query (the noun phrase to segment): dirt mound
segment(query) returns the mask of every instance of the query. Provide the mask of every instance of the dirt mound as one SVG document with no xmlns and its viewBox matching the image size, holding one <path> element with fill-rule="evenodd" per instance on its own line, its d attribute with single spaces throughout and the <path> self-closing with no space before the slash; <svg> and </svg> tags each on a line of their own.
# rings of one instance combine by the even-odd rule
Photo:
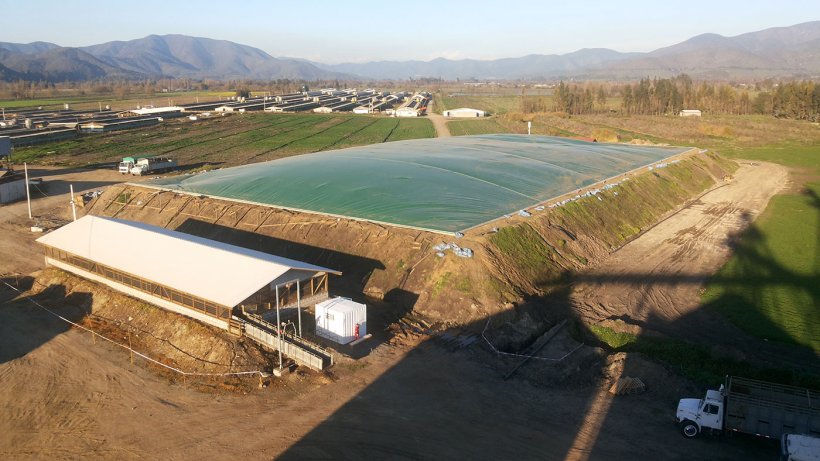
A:
<svg viewBox="0 0 820 461">
<path fill-rule="evenodd" d="M 26 294 L 45 306 L 121 344 L 131 343 L 134 349 L 165 364 L 187 372 L 210 373 L 221 373 L 258 370 L 273 365 L 272 357 L 254 343 L 233 336 L 224 331 L 150 305 L 116 292 L 98 284 L 50 267 L 38 273 L 33 274 L 35 278 L 30 290 Z"/>
</svg>

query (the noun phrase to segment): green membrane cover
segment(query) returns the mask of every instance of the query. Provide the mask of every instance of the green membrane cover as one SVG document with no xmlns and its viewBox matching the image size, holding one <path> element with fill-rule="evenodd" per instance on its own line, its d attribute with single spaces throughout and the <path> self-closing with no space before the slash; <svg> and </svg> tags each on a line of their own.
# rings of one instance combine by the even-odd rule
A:
<svg viewBox="0 0 820 461">
<path fill-rule="evenodd" d="M 401 141 L 308 154 L 192 175 L 177 176 L 151 181 L 146 184 L 166 189 L 392 224 L 449 233 L 461 231 L 594 183 L 686 151 L 691 148 L 594 143 L 555 137 L 503 134 Z"/>
</svg>

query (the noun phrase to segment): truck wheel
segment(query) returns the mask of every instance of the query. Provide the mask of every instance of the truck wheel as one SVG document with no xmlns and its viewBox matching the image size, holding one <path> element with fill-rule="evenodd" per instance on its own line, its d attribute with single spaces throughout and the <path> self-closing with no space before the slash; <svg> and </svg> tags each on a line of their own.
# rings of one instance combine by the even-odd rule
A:
<svg viewBox="0 0 820 461">
<path fill-rule="evenodd" d="M 687 438 L 693 438 L 697 437 L 699 433 L 699 429 L 697 425 L 693 422 L 689 420 L 684 420 L 680 425 L 682 435 Z"/>
</svg>

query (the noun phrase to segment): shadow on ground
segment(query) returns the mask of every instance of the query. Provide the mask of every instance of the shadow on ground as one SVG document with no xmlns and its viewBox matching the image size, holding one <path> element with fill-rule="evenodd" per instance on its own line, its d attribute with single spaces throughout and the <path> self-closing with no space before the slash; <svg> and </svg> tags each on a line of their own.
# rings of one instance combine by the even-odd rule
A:
<svg viewBox="0 0 820 461">
<path fill-rule="evenodd" d="M 70 324 L 39 308 L 27 299 L 19 298 L 17 292 L 5 285 L 7 283 L 22 291 L 30 290 L 35 279 L 27 277 L 2 277 L 0 285 L 0 364 L 22 357 L 70 329 Z M 78 322 L 91 312 L 92 294 L 76 292 L 67 294 L 64 285 L 52 285 L 33 297 L 33 300 L 54 309 L 56 313 L 72 321 Z"/>
</svg>

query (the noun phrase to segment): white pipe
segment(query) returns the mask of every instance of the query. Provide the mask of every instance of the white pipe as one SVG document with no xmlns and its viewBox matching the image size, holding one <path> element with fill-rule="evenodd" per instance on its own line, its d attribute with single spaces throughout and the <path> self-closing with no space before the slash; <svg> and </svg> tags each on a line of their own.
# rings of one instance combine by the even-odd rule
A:
<svg viewBox="0 0 820 461">
<path fill-rule="evenodd" d="M 72 210 L 73 218 L 74 222 L 75 221 L 77 220 L 76 211 L 75 196 L 74 198 L 73 184 L 70 184 L 70 198 L 71 196 L 70 202 Z"/>
<path fill-rule="evenodd" d="M 27 199 L 28 215 L 29 219 L 32 219 L 32 213 L 30 197 L 29 182 L 27 170 L 27 165 L 24 161 L 25 184 L 26 195 Z"/>
<path fill-rule="evenodd" d="M 278 353 L 279 363 L 279 369 L 282 370 L 282 342 L 281 327 L 279 309 L 279 288 L 278 284 L 275 288 L 276 294 L 276 313 L 277 323 L 276 328 L 277 334 L 279 341 Z"/>
</svg>

